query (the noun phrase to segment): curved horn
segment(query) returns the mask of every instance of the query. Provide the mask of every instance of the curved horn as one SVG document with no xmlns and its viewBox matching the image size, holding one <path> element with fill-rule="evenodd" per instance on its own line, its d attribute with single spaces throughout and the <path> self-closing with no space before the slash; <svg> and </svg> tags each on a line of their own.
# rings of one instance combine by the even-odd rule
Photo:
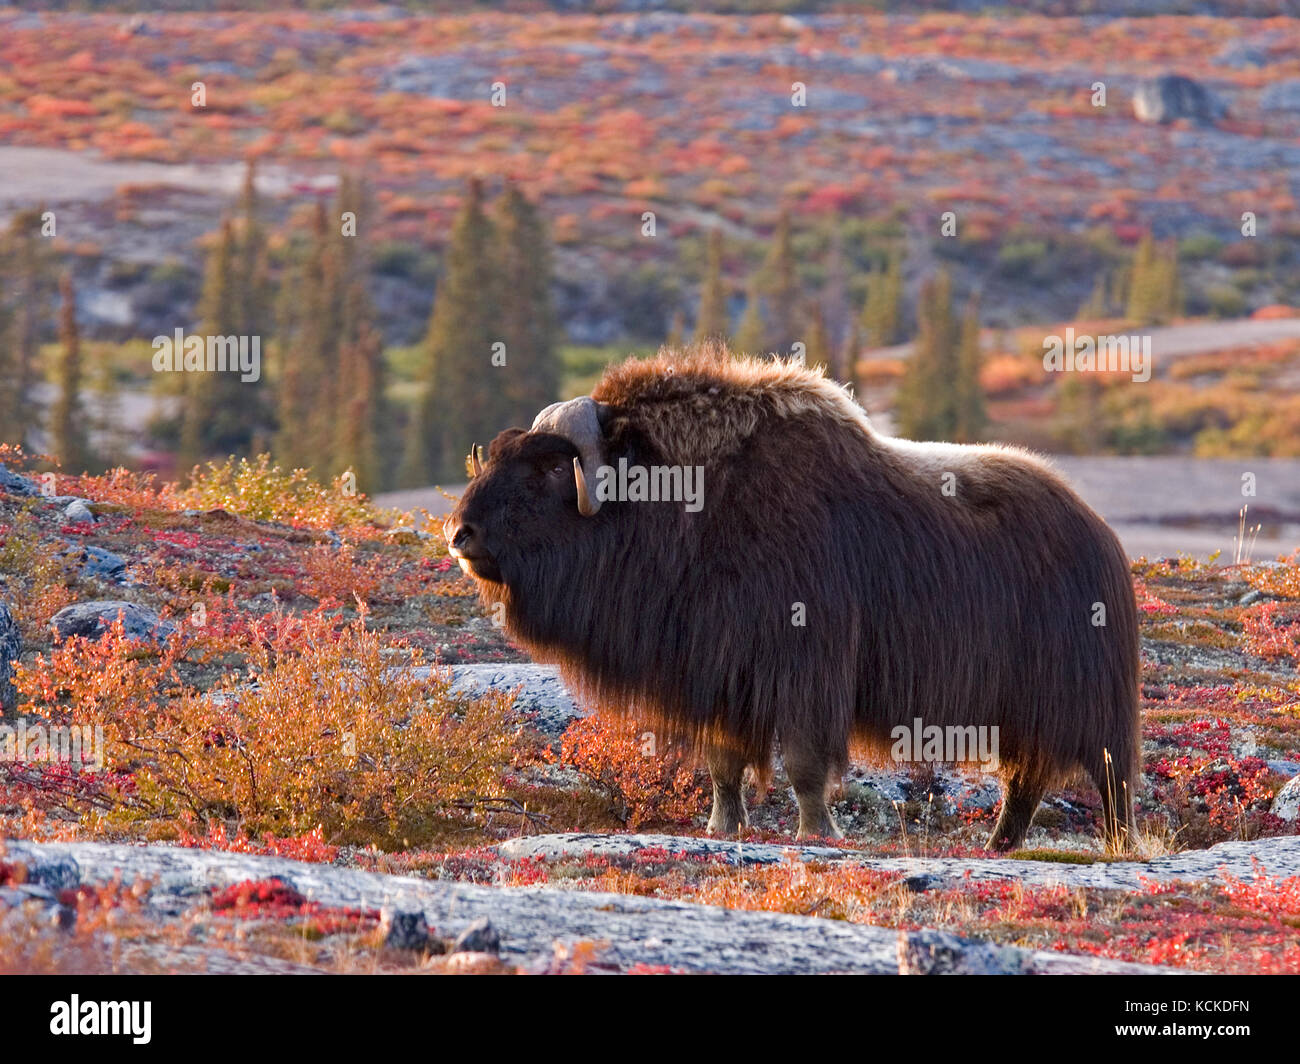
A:
<svg viewBox="0 0 1300 1064">
<path fill-rule="evenodd" d="M 481 457 L 481 449 L 476 443 L 472 448 L 467 460 L 467 464 L 473 477 L 476 477 L 482 474 L 483 468 Z"/>
<path fill-rule="evenodd" d="M 589 396 L 550 405 L 537 416 L 531 430 L 558 435 L 570 441 L 580 452 L 575 460 L 575 476 L 578 489 L 579 510 L 585 516 L 593 516 L 600 510 L 601 502 L 597 497 L 596 480 L 599 470 L 605 463 L 605 450 L 598 403 Z"/>
<path fill-rule="evenodd" d="M 594 516 L 599 510 L 600 502 L 591 496 L 580 458 L 575 455 L 573 462 L 579 512 L 586 517 Z"/>
</svg>

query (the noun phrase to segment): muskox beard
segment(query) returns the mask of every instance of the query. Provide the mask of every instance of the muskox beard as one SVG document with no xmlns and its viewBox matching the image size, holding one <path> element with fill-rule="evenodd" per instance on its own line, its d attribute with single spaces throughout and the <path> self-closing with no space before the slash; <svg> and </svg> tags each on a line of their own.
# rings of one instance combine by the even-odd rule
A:
<svg viewBox="0 0 1300 1064">
<path fill-rule="evenodd" d="M 503 578 L 500 583 L 477 579 L 480 599 L 493 622 L 501 626 L 538 661 L 556 663 L 562 661 L 583 662 L 597 632 L 608 627 L 616 589 L 620 586 L 617 552 L 604 548 L 601 536 L 594 536 L 582 542 L 533 550 L 526 558 L 504 557 L 497 559 Z M 623 607 L 628 614 L 636 613 L 635 602 Z"/>
</svg>

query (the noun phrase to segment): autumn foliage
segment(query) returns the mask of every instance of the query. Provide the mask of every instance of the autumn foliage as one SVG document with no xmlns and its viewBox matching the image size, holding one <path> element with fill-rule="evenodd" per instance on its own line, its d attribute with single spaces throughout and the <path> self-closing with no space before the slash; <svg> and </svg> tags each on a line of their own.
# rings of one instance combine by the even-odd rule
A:
<svg viewBox="0 0 1300 1064">
<path fill-rule="evenodd" d="M 179 676 L 185 641 L 177 635 L 156 653 L 125 638 L 120 621 L 96 643 L 73 637 L 18 669 L 17 686 L 29 713 L 51 720 L 103 728 L 106 765 L 83 792 L 59 794 L 62 803 L 109 828 L 136 825 L 154 833 L 175 835 L 186 824 L 222 821 L 253 835 L 300 836 L 319 827 L 322 840 L 400 847 L 426 840 L 457 811 L 494 792 L 517 738 L 506 696 L 494 694 L 472 700 L 451 695 L 445 678 L 396 667 L 362 615 L 343 627 L 321 607 L 300 616 L 268 615 L 231 635 L 244 666 L 229 671 L 215 690 L 199 693 Z"/>
<path fill-rule="evenodd" d="M 684 756 L 675 750 L 661 751 L 653 733 L 643 729 L 636 721 L 626 718 L 598 715 L 578 720 L 567 729 L 561 739 L 559 761 L 576 769 L 609 799 L 614 816 L 632 831 L 650 822 L 688 823 L 700 810 L 703 793 L 699 775 Z"/>
</svg>

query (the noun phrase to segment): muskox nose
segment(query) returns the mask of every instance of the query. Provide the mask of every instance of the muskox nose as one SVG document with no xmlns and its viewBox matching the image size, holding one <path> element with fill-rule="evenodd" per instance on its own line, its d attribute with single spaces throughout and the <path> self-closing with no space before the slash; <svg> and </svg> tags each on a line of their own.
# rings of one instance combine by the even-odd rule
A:
<svg viewBox="0 0 1300 1064">
<path fill-rule="evenodd" d="M 469 523 L 462 523 L 452 537 L 451 542 L 452 547 L 460 551 L 465 552 L 473 545 L 477 538 L 477 530 L 475 526 Z"/>
</svg>

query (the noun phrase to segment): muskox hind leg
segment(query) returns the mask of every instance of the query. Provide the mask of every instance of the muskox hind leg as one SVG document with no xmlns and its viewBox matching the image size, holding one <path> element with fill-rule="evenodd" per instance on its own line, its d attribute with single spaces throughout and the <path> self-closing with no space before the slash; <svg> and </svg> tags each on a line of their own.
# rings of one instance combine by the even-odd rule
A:
<svg viewBox="0 0 1300 1064">
<path fill-rule="evenodd" d="M 1104 752 L 1096 765 L 1086 766 L 1089 775 L 1099 790 L 1102 803 L 1103 836 L 1108 850 L 1113 853 L 1123 853 L 1132 846 L 1133 815 L 1130 776 L 1132 770 L 1123 768 Z"/>
<path fill-rule="evenodd" d="M 730 836 L 736 834 L 742 826 L 749 826 L 741 788 L 745 761 L 735 750 L 723 745 L 709 747 L 707 759 L 713 787 L 713 805 L 707 828 L 708 834 L 716 836 Z"/>
<path fill-rule="evenodd" d="M 1046 784 L 1025 776 L 1014 774 L 1006 779 L 1001 814 L 986 844 L 989 849 L 1000 851 L 1014 850 L 1022 844 L 1041 800 L 1046 791 Z"/>
<path fill-rule="evenodd" d="M 834 759 L 812 742 L 797 736 L 782 736 L 782 760 L 787 775 L 794 790 L 799 808 L 800 822 L 796 838 L 821 837 L 842 838 L 843 834 L 832 818 L 827 803 L 827 796 Z"/>
</svg>

